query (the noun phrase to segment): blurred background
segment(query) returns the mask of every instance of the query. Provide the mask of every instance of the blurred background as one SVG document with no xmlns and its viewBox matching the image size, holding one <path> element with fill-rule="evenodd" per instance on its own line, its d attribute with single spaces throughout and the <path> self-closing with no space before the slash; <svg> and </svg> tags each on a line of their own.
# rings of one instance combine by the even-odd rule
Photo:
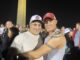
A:
<svg viewBox="0 0 80 60">
<path fill-rule="evenodd" d="M 69 26 L 71 27 L 74 26 L 75 23 L 79 21 L 80 21 L 80 2 L 79 1 L 75 1 L 75 0 L 74 1 L 62 0 L 27 0 L 26 9 L 26 24 L 28 24 L 30 17 L 35 14 L 38 14 L 42 16 L 47 12 L 51 12 L 55 13 L 56 16 L 58 21 L 59 26 L 64 26 L 62 25 L 66 26 L 70 27 Z M 5 21 L 8 21 L 6 20 L 11 19 L 16 25 L 17 14 L 17 10 L 18 0 L 0 0 L 0 23 L 5 23 Z"/>
</svg>

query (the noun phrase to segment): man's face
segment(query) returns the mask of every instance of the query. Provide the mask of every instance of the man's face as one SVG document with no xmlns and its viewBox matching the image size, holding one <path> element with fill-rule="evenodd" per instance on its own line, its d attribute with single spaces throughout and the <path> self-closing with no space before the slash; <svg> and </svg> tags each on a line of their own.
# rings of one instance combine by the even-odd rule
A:
<svg viewBox="0 0 80 60">
<path fill-rule="evenodd" d="M 54 31 L 56 27 L 57 21 L 58 20 L 46 20 L 45 23 L 45 28 L 47 31 L 48 32 Z"/>
<path fill-rule="evenodd" d="M 42 29 L 42 24 L 38 22 L 34 22 L 30 23 L 30 32 L 36 35 L 40 33 Z"/>
</svg>

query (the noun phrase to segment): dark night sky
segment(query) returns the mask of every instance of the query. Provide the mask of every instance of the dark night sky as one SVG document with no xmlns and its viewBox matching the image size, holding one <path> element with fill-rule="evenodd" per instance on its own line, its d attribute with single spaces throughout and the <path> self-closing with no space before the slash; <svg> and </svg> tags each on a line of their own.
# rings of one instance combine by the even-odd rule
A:
<svg viewBox="0 0 80 60">
<path fill-rule="evenodd" d="M 9 19 L 13 19 L 11 20 L 15 23 L 16 16 L 17 10 L 17 0 L 0 0 L 0 23 L 4 23 Z"/>
<path fill-rule="evenodd" d="M 73 24 L 74 24 L 78 21 L 80 21 L 80 2 L 79 1 L 75 1 L 75 0 L 74 1 L 62 0 L 27 0 L 27 14 L 26 19 L 27 17 L 27 22 L 29 22 L 30 17 L 35 14 L 38 14 L 42 16 L 47 12 L 49 11 L 55 13 L 56 16 L 58 20 L 59 25 L 63 26 L 61 25 L 69 26 L 73 26 Z M 0 0 L 0 23 L 3 22 L 4 22 L 9 19 L 13 19 L 11 20 L 15 23 L 16 22 L 17 8 L 17 2 L 19 1 L 15 0 Z"/>
</svg>

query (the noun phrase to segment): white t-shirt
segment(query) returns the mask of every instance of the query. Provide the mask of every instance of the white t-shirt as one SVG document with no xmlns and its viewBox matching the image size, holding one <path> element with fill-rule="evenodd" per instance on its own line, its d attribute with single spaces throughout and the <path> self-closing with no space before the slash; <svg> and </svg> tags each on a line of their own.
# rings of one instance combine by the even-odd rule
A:
<svg viewBox="0 0 80 60">
<path fill-rule="evenodd" d="M 38 43 L 39 35 L 34 35 L 28 31 L 26 32 L 25 32 L 17 36 L 14 40 L 11 46 L 12 47 L 16 47 L 19 51 L 23 53 L 23 52 L 27 52 L 33 50 L 36 46 Z M 38 59 L 35 60 L 43 60 L 43 57 L 42 57 Z"/>
</svg>

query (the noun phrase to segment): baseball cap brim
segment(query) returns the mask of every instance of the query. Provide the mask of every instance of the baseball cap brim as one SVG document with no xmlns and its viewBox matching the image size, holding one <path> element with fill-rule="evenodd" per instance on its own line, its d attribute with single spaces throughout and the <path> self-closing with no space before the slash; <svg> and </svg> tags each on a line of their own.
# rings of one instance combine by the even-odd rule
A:
<svg viewBox="0 0 80 60">
<path fill-rule="evenodd" d="M 39 20 L 35 20 L 30 23 L 38 22 L 42 24 L 43 24 L 43 22 Z"/>
<path fill-rule="evenodd" d="M 39 15 L 33 15 L 30 20 L 30 23 L 37 21 L 42 21 L 42 17 Z"/>
</svg>

